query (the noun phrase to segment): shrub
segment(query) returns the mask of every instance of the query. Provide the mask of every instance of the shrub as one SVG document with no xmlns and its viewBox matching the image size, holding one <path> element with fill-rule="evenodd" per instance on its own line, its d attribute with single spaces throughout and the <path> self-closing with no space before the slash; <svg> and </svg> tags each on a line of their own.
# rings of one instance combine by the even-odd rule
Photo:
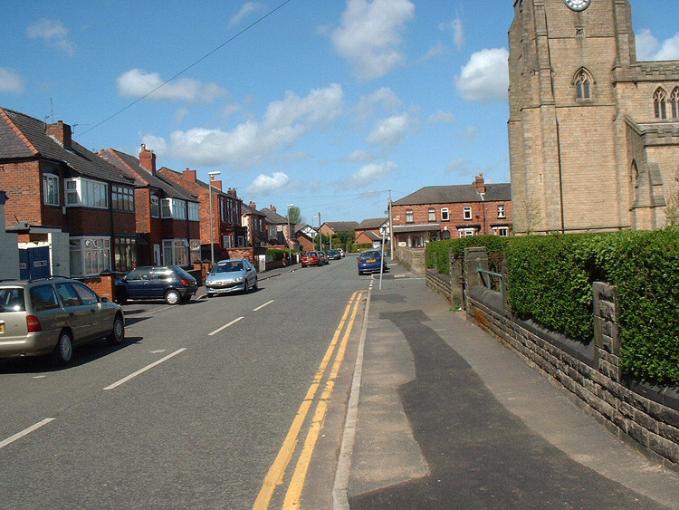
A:
<svg viewBox="0 0 679 510">
<path fill-rule="evenodd" d="M 271 248 L 266 251 L 267 258 L 269 258 L 273 261 L 278 261 L 282 259 L 283 259 L 287 252 L 285 250 L 275 249 L 271 249 Z"/>
<path fill-rule="evenodd" d="M 373 245 L 369 243 L 365 243 L 363 244 L 352 244 L 351 251 L 354 252 L 360 252 L 366 250 L 372 249 Z"/>
<path fill-rule="evenodd" d="M 550 329 L 587 344 L 593 339 L 592 296 L 592 281 L 606 281 L 616 286 L 621 336 L 621 365 L 625 373 L 654 382 L 679 384 L 679 321 L 676 314 L 679 309 L 679 228 L 661 231 L 587 235 L 557 235 L 513 238 L 507 246 L 506 257 L 509 280 L 509 298 L 514 314 L 525 319 L 530 318 Z"/>
<path fill-rule="evenodd" d="M 455 255 L 462 257 L 465 248 L 485 246 L 490 254 L 503 252 L 509 238 L 496 236 L 470 236 L 457 239 L 431 242 L 427 244 L 425 252 L 426 264 L 429 269 L 437 269 L 440 274 L 449 274 L 450 270 L 449 251 L 452 250 Z"/>
</svg>

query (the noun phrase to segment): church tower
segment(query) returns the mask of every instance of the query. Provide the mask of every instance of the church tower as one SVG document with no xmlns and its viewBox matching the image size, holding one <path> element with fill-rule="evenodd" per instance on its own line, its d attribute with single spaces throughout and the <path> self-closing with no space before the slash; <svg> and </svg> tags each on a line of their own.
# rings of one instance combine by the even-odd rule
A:
<svg viewBox="0 0 679 510">
<path fill-rule="evenodd" d="M 637 70 L 634 36 L 631 23 L 631 9 L 628 0 L 514 0 L 514 19 L 509 32 L 510 116 L 508 124 L 515 233 L 606 231 L 634 228 L 631 210 L 635 201 L 634 182 L 629 177 L 629 125 L 625 103 L 640 103 L 638 98 L 621 100 L 618 80 L 632 79 Z"/>
</svg>

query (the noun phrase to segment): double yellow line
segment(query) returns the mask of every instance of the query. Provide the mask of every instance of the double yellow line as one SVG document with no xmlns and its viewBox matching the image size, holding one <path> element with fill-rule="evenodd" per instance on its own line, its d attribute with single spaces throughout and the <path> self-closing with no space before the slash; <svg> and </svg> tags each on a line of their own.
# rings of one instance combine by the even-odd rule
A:
<svg viewBox="0 0 679 510">
<path fill-rule="evenodd" d="M 276 488 L 284 482 L 285 473 L 296 450 L 299 436 L 318 390 L 338 344 L 337 355 L 330 371 L 315 411 L 303 446 L 290 481 L 283 505 L 284 509 L 299 508 L 302 492 L 315 446 L 322 429 L 328 406 L 340 368 L 343 362 L 364 291 L 358 291 L 353 293 L 344 310 L 342 317 L 309 388 L 301 404 L 276 457 L 269 469 L 253 506 L 253 510 L 268 509 Z"/>
</svg>

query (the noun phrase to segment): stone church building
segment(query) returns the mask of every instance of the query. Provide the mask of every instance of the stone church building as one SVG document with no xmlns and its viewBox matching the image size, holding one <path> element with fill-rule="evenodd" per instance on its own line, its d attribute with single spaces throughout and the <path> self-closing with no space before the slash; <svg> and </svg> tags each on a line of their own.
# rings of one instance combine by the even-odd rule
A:
<svg viewBox="0 0 679 510">
<path fill-rule="evenodd" d="M 508 124 L 515 233 L 558 231 L 562 232 L 607 231 L 626 229 L 654 229 L 666 226 L 668 205 L 679 192 L 676 188 L 679 169 L 679 61 L 637 61 L 630 0 L 514 0 L 514 19 L 509 32 L 510 118 Z"/>
</svg>

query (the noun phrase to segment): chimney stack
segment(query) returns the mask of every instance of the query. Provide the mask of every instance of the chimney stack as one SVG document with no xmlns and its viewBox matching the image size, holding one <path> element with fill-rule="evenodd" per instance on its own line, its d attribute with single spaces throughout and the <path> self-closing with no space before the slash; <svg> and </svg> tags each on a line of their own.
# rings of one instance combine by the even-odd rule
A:
<svg viewBox="0 0 679 510">
<path fill-rule="evenodd" d="M 235 188 L 229 188 L 227 192 L 228 195 L 234 198 L 237 198 L 237 192 Z"/>
<path fill-rule="evenodd" d="M 275 213 L 277 213 L 277 210 L 275 206 L 274 205 L 270 205 L 270 210 Z"/>
<path fill-rule="evenodd" d="M 139 156 L 140 165 L 154 175 L 156 174 L 156 156 L 154 152 L 146 148 L 145 144 L 141 144 Z"/>
<path fill-rule="evenodd" d="M 484 181 L 483 173 L 479 174 L 481 175 L 475 177 L 474 185 L 478 193 L 486 193 L 486 187 Z"/>
<path fill-rule="evenodd" d="M 255 210 L 257 210 L 256 203 L 252 201 L 250 201 L 248 205 L 251 208 Z"/>
<path fill-rule="evenodd" d="M 197 172 L 198 171 L 187 168 L 183 171 L 183 176 L 188 180 L 191 182 L 195 183 L 197 180 Z"/>
<path fill-rule="evenodd" d="M 64 123 L 60 120 L 55 123 L 47 125 L 47 133 L 56 139 L 62 146 L 66 148 L 71 148 L 72 136 L 71 126 Z"/>
<path fill-rule="evenodd" d="M 215 188 L 221 191 L 222 189 L 222 180 L 220 180 L 214 179 L 216 180 L 212 180 L 212 184 L 213 188 Z"/>
</svg>

